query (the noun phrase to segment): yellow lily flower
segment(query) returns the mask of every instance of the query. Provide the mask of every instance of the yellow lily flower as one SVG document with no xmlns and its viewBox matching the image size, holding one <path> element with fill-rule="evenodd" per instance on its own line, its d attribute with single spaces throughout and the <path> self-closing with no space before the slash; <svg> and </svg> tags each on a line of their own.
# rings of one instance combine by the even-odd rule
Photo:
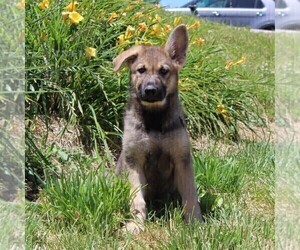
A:
<svg viewBox="0 0 300 250">
<path fill-rule="evenodd" d="M 103 19 L 105 17 L 105 13 L 106 12 L 102 11 L 99 16 L 99 19 Z"/>
<path fill-rule="evenodd" d="M 153 42 L 151 40 L 147 40 L 144 36 L 141 40 L 137 39 L 135 41 L 135 45 L 153 45 Z"/>
<path fill-rule="evenodd" d="M 126 40 L 132 37 L 135 31 L 135 28 L 130 25 L 129 25 L 126 30 L 125 33 L 125 38 Z"/>
<path fill-rule="evenodd" d="M 84 19 L 78 12 L 74 11 L 73 12 L 69 12 L 68 18 L 69 18 L 71 23 L 76 24 L 80 24 L 78 23 Z"/>
<path fill-rule="evenodd" d="M 140 45 L 141 43 L 142 42 L 137 39 L 135 39 L 135 45 Z"/>
<path fill-rule="evenodd" d="M 19 35 L 18 39 L 19 37 L 19 41 L 24 42 L 25 40 L 25 33 L 24 32 L 20 32 Z"/>
<path fill-rule="evenodd" d="M 182 18 L 180 15 L 179 17 L 175 17 L 174 22 L 173 20 L 174 26 L 176 26 L 182 23 Z"/>
<path fill-rule="evenodd" d="M 19 9 L 24 10 L 25 8 L 25 0 L 22 0 L 16 4 L 16 7 Z"/>
<path fill-rule="evenodd" d="M 91 57 L 95 57 L 96 56 L 96 52 L 97 52 L 95 48 L 91 47 L 86 47 L 85 49 L 86 55 L 85 53 L 86 58 L 90 59 Z"/>
<path fill-rule="evenodd" d="M 44 10 L 48 8 L 49 8 L 49 0 L 44 0 L 38 4 L 38 6 L 39 8 Z"/>
<path fill-rule="evenodd" d="M 225 69 L 228 69 L 232 67 L 234 63 L 230 60 L 229 60 L 226 62 Z"/>
<path fill-rule="evenodd" d="M 129 12 L 134 8 L 133 5 L 128 5 L 125 10 L 128 12 Z"/>
<path fill-rule="evenodd" d="M 47 37 L 47 33 L 46 32 L 42 32 L 39 38 L 40 42 L 43 42 L 46 38 Z"/>
<path fill-rule="evenodd" d="M 236 62 L 234 62 L 231 60 L 229 60 L 226 62 L 225 69 L 228 69 L 236 65 L 238 65 L 244 63 L 246 61 L 246 57 L 242 56 L 241 59 Z"/>
<path fill-rule="evenodd" d="M 230 121 L 230 117 L 226 108 L 225 105 L 221 104 L 218 104 L 217 106 L 216 113 L 218 114 L 222 114 L 222 116 L 223 116 L 225 120 Z"/>
<path fill-rule="evenodd" d="M 157 37 L 161 35 L 161 27 L 157 24 L 156 24 L 152 26 L 150 32 L 151 35 L 156 36 L 157 36 Z"/>
<path fill-rule="evenodd" d="M 138 12 L 134 14 L 133 19 L 134 20 L 142 18 L 144 15 L 142 12 Z"/>
<path fill-rule="evenodd" d="M 192 45 L 198 45 L 200 48 L 202 46 L 205 40 L 202 38 L 199 38 L 195 39 L 192 43 Z"/>
<path fill-rule="evenodd" d="M 216 111 L 218 115 L 219 114 L 227 113 L 227 109 L 226 109 L 225 105 L 221 104 L 218 104 L 217 107 Z"/>
<path fill-rule="evenodd" d="M 147 27 L 146 23 L 144 22 L 138 24 L 138 29 L 141 31 L 146 31 Z"/>
<path fill-rule="evenodd" d="M 183 79 L 178 81 L 179 91 L 190 91 L 195 88 L 196 82 L 189 78 L 185 78 Z"/>
<path fill-rule="evenodd" d="M 117 19 L 119 15 L 115 12 L 111 12 L 113 13 L 110 13 L 110 15 L 108 19 L 108 23 L 110 23 L 116 19 L 116 17 Z"/>
<path fill-rule="evenodd" d="M 128 44 L 129 42 L 129 40 L 125 39 L 125 35 L 123 34 L 119 36 L 118 35 L 117 41 L 117 45 L 119 45 Z"/>
<path fill-rule="evenodd" d="M 189 29 L 198 28 L 200 26 L 200 22 L 201 21 L 197 20 L 195 22 L 187 27 Z"/>
<path fill-rule="evenodd" d="M 235 65 L 241 64 L 245 62 L 246 61 L 246 57 L 242 56 L 241 59 L 234 64 Z"/>
<path fill-rule="evenodd" d="M 76 11 L 77 5 L 78 7 L 78 2 L 76 1 L 72 1 L 70 4 L 65 7 L 66 10 L 70 12 Z"/>
<path fill-rule="evenodd" d="M 62 18 L 65 20 L 69 18 L 69 12 L 62 12 Z"/>
<path fill-rule="evenodd" d="M 157 14 L 156 14 L 153 20 L 153 21 L 158 22 L 162 21 L 161 20 L 161 17 Z"/>
<path fill-rule="evenodd" d="M 171 31 L 172 28 L 171 25 L 167 24 L 165 24 L 164 27 L 163 27 L 165 32 L 167 32 Z"/>
</svg>

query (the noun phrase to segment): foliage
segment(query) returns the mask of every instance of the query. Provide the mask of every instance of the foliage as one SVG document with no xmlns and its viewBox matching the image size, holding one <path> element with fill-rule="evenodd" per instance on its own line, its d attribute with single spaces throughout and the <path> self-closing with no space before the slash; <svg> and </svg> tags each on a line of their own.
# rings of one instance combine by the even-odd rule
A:
<svg viewBox="0 0 300 250">
<path fill-rule="evenodd" d="M 83 18 L 77 25 L 66 11 L 67 2 L 50 3 L 47 8 L 43 9 L 33 1 L 29 1 L 26 5 L 26 53 L 27 105 L 28 109 L 27 116 L 31 119 L 38 114 L 49 115 L 54 113 L 78 124 L 91 134 L 94 126 L 90 105 L 95 112 L 102 128 L 109 133 L 120 133 L 122 114 L 127 97 L 128 79 L 128 74 L 123 71 L 119 74 L 115 74 L 112 69 L 112 59 L 123 50 L 135 44 L 149 44 L 160 45 L 164 43 L 171 29 L 179 23 L 186 23 L 189 29 L 190 37 L 190 50 L 186 65 L 181 73 L 180 94 L 186 111 L 188 127 L 195 138 L 199 133 L 208 133 L 217 136 L 238 136 L 238 121 L 248 125 L 264 123 L 260 115 L 262 110 L 256 95 L 247 85 L 251 86 L 270 81 L 271 74 L 263 75 L 261 71 L 250 70 L 247 66 L 249 60 L 254 60 L 246 54 L 237 55 L 235 49 L 230 50 L 229 46 L 239 47 L 239 44 L 221 44 L 214 38 L 206 38 L 214 29 L 218 32 L 214 25 L 200 22 L 192 17 L 175 17 L 154 6 L 148 5 L 135 0 L 129 4 L 122 1 L 99 1 L 95 2 L 85 1 L 76 4 L 76 13 L 80 13 Z M 257 42 L 266 40 L 259 35 L 251 34 Z M 219 27 L 234 35 L 235 31 L 224 26 Z M 244 37 L 249 32 L 241 29 L 239 36 Z"/>
</svg>

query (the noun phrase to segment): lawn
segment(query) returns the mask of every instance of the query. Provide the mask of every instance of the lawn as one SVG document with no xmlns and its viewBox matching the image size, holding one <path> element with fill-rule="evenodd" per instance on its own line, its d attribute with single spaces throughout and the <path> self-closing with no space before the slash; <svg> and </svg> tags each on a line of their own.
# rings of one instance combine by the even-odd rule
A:
<svg viewBox="0 0 300 250">
<path fill-rule="evenodd" d="M 155 6 L 136 1 L 93 1 L 84 0 L 74 5 L 67 1 L 57 3 L 44 1 L 39 3 L 28 0 L 26 4 L 26 179 L 27 186 L 26 219 L 26 243 L 28 249 L 233 249 L 274 249 L 275 234 L 274 215 L 274 150 L 268 126 L 274 120 L 274 34 L 254 33 L 246 28 L 238 29 L 197 19 L 191 16 L 175 16 Z M 112 60 L 117 54 L 135 44 L 163 44 L 172 28 L 181 23 L 185 23 L 189 29 L 190 45 L 186 64 L 180 74 L 179 88 L 193 147 L 193 158 L 198 193 L 205 220 L 203 224 L 195 223 L 188 225 L 183 222 L 181 208 L 176 204 L 169 204 L 158 214 L 150 210 L 144 232 L 137 236 L 124 233 L 121 229 L 123 223 L 130 218 L 129 204 L 130 200 L 129 185 L 125 178 L 117 178 L 114 174 L 115 162 L 118 156 L 122 134 L 122 115 L 127 96 L 128 82 L 128 72 L 126 68 L 117 74 L 113 73 Z"/>
<path fill-rule="evenodd" d="M 143 233 L 134 237 L 130 235 L 123 234 L 120 228 L 121 224 L 129 218 L 129 193 L 128 184 L 122 180 L 116 178 L 112 173 L 105 170 L 105 166 L 100 166 L 95 170 L 77 171 L 50 181 L 47 186 L 42 192 L 38 203 L 27 203 L 27 223 L 26 237 L 28 249 L 32 249 L 38 246 L 44 249 L 128 249 L 139 249 L 143 248 L 166 249 L 274 249 L 274 149 L 266 142 L 257 143 L 249 142 L 235 148 L 230 147 L 226 154 L 220 155 L 220 148 L 210 148 L 200 152 L 194 152 L 194 164 L 196 171 L 196 180 L 202 208 L 206 221 L 202 224 L 197 223 L 187 226 L 182 220 L 180 207 L 170 204 L 161 215 L 157 215 L 151 211 Z M 82 168 L 88 167 L 81 163 Z"/>
</svg>

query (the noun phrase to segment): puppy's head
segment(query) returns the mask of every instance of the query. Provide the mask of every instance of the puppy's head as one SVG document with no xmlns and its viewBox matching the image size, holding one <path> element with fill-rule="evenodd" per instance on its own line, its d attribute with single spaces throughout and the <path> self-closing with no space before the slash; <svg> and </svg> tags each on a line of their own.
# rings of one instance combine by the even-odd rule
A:
<svg viewBox="0 0 300 250">
<path fill-rule="evenodd" d="M 170 35 L 165 46 L 166 47 L 152 46 L 135 46 L 125 51 L 116 57 L 113 62 L 114 66 L 114 71 L 118 71 L 124 65 L 129 67 L 131 72 L 131 81 L 133 93 L 142 106 L 147 109 L 161 109 L 166 107 L 168 96 L 175 94 L 177 94 L 178 74 L 178 70 L 182 67 L 185 61 L 188 44 L 188 36 L 186 27 L 183 24 L 175 28 Z"/>
</svg>

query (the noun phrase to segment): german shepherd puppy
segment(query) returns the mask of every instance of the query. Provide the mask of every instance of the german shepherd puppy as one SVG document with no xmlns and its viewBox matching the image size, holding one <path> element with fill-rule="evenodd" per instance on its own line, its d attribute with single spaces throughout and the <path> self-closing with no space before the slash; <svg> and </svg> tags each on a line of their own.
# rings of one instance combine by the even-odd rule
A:
<svg viewBox="0 0 300 250">
<path fill-rule="evenodd" d="M 196 189 L 188 136 L 185 127 L 184 117 L 178 95 L 178 72 L 185 62 L 188 45 L 188 36 L 186 26 L 181 24 L 172 31 L 164 47 L 156 46 L 135 46 L 123 52 L 114 59 L 114 71 L 118 71 L 124 65 L 129 66 L 131 80 L 130 95 L 125 114 L 124 123 L 124 133 L 121 153 L 117 163 L 117 174 L 124 170 L 128 172 L 128 177 L 131 184 L 131 191 L 133 198 L 131 205 L 131 210 L 134 215 L 134 219 L 126 224 L 124 228 L 131 233 L 136 234 L 143 230 L 143 224 L 146 217 L 146 201 L 177 191 L 180 195 L 184 211 L 184 216 L 187 221 L 195 220 L 202 221 Z"/>
</svg>

